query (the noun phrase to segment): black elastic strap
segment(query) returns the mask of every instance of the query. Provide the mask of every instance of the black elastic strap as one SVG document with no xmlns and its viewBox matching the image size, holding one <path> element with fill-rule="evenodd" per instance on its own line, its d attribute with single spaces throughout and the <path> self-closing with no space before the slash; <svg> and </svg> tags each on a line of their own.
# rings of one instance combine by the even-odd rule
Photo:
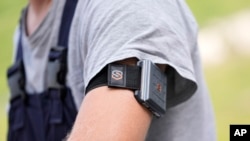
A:
<svg viewBox="0 0 250 141">
<path fill-rule="evenodd" d="M 115 88 L 123 88 L 127 89 L 136 90 L 140 89 L 141 77 L 141 68 L 138 66 L 133 66 L 121 64 L 117 64 L 113 63 L 114 64 L 110 64 L 105 67 L 90 81 L 86 89 L 86 94 L 91 90 L 98 87 L 103 86 L 107 86 Z"/>
</svg>

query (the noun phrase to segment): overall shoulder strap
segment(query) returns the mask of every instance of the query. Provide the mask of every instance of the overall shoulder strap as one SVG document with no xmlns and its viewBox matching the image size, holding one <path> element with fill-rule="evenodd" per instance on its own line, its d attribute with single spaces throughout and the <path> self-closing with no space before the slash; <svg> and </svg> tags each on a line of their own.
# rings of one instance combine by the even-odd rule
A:
<svg viewBox="0 0 250 141">
<path fill-rule="evenodd" d="M 69 37 L 70 29 L 71 25 L 74 15 L 77 3 L 77 0 L 66 0 L 65 6 L 64 7 L 63 14 L 61 19 L 61 23 L 58 38 L 58 42 L 56 47 L 52 47 L 49 54 L 48 73 L 48 86 L 52 88 L 56 88 L 65 87 L 66 85 L 67 64 L 67 53 Z M 55 80 L 53 76 L 57 76 L 57 78 Z"/>
<path fill-rule="evenodd" d="M 22 59 L 23 54 L 21 53 L 23 52 L 22 49 L 22 37 L 21 33 L 22 35 L 21 28 L 20 26 L 19 31 L 19 37 L 18 41 L 17 50 L 15 58 L 15 62 L 16 62 L 21 59 Z"/>
<path fill-rule="evenodd" d="M 67 0 L 65 4 L 63 13 L 61 21 L 60 29 L 59 33 L 58 46 L 67 47 L 68 45 L 69 34 L 72 21 L 75 11 L 75 10 L 77 3 L 78 0 Z"/>
<path fill-rule="evenodd" d="M 62 17 L 61 22 L 59 33 L 59 37 L 57 45 L 59 46 L 66 47 L 66 49 L 68 45 L 68 41 L 70 28 L 75 11 L 75 10 L 78 0 L 67 0 L 65 4 Z M 19 37 L 17 46 L 17 50 L 15 58 L 15 61 L 22 59 L 23 55 L 22 38 L 22 24 L 23 24 L 22 20 L 24 19 L 24 15 L 26 10 L 26 7 L 22 12 L 21 17 L 19 21 Z"/>
<path fill-rule="evenodd" d="M 21 18 L 19 20 L 19 30 L 18 28 L 19 32 L 19 36 L 17 45 L 17 49 L 15 58 L 15 62 L 17 62 L 17 61 L 22 59 L 23 55 L 22 39 L 22 31 L 23 33 L 22 29 L 23 25 L 22 27 L 23 21 L 21 20 L 23 20 L 25 16 L 24 15 L 27 8 L 24 8 L 21 13 Z"/>
</svg>

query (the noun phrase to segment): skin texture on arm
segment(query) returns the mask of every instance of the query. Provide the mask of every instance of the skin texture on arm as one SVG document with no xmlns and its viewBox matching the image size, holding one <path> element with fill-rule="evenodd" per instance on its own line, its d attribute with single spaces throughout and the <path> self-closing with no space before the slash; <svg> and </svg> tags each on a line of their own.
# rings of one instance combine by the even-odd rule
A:
<svg viewBox="0 0 250 141">
<path fill-rule="evenodd" d="M 106 86 L 102 86 L 94 89 L 89 92 L 85 97 L 80 109 L 74 126 L 70 136 L 68 140 L 71 141 L 134 141 L 144 141 L 146 137 L 149 126 L 152 118 L 152 114 L 144 107 L 137 102 L 134 96 L 134 92 L 128 89 L 110 88 Z M 122 64 L 135 65 L 138 60 L 134 58 L 131 58 L 118 62 Z M 165 70 L 166 66 L 164 65 L 157 65 L 162 69 L 160 70 Z"/>
<path fill-rule="evenodd" d="M 152 117 L 151 113 L 137 102 L 132 91 L 124 89 L 120 89 L 108 88 L 107 86 L 103 86 L 95 89 L 89 92 L 86 96 L 82 104 L 78 115 L 73 129 L 69 138 L 69 141 L 124 141 L 142 141 L 145 139 Z"/>
</svg>

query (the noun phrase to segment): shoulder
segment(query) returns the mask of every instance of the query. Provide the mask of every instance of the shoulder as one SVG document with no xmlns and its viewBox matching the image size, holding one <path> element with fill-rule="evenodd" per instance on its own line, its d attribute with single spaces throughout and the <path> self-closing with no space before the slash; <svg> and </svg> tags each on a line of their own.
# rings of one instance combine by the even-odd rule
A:
<svg viewBox="0 0 250 141">
<path fill-rule="evenodd" d="M 87 28 L 92 28 L 97 29 L 102 28 L 99 26 L 103 26 L 106 28 L 107 25 L 113 26 L 112 23 L 116 25 L 120 25 L 125 22 L 129 26 L 139 26 L 144 27 L 145 25 L 149 25 L 158 26 L 158 28 L 169 28 L 176 29 L 185 30 L 187 24 L 191 26 L 196 30 L 196 24 L 192 14 L 187 7 L 186 2 L 180 2 L 169 0 L 114 0 L 116 1 L 110 0 L 92 0 L 90 1 L 80 1 L 77 9 L 76 16 L 78 20 L 79 26 L 83 26 Z"/>
</svg>

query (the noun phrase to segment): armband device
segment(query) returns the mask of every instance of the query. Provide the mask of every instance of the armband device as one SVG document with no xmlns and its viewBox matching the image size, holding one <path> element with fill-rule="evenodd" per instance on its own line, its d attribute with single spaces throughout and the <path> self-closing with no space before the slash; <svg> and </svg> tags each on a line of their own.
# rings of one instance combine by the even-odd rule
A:
<svg viewBox="0 0 250 141">
<path fill-rule="evenodd" d="M 166 110 L 167 94 L 167 78 L 166 74 L 161 71 L 155 64 L 148 60 L 143 60 L 138 62 L 136 66 L 132 66 L 121 64 L 117 64 L 113 63 L 108 65 L 108 75 L 107 82 L 109 87 L 115 87 L 129 89 L 134 90 L 134 95 L 137 101 L 148 109 L 155 116 L 159 118 L 160 117 L 165 114 Z"/>
</svg>

